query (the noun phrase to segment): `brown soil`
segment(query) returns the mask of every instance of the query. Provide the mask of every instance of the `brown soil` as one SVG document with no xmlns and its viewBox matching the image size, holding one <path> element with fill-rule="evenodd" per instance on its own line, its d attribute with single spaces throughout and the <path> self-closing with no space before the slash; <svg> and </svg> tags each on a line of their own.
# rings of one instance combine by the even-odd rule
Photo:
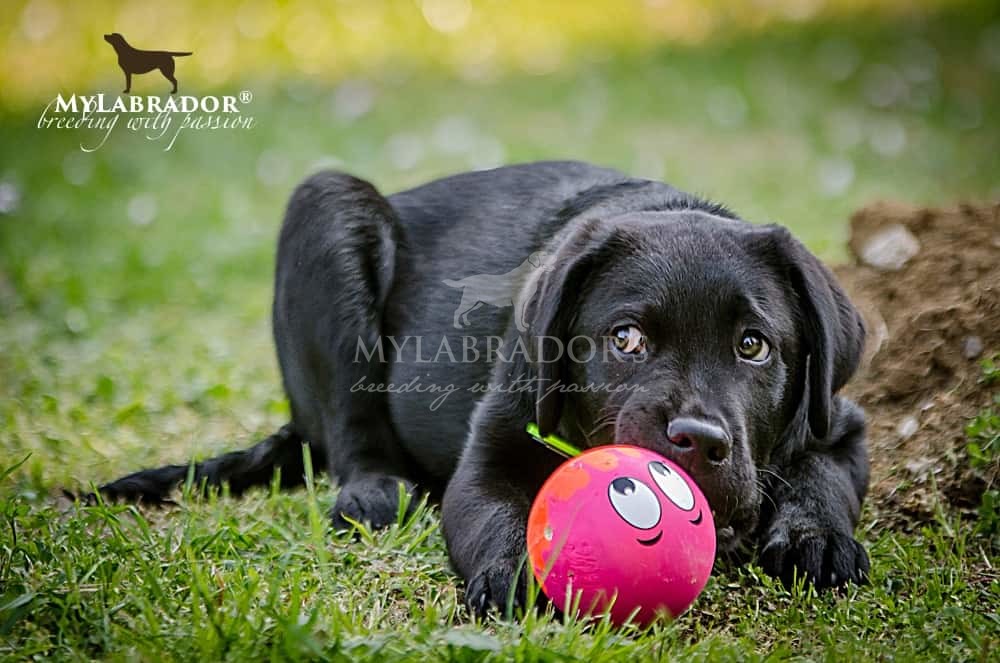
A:
<svg viewBox="0 0 1000 663">
<path fill-rule="evenodd" d="M 980 360 L 1000 352 L 1000 204 L 924 209 L 880 202 L 856 212 L 851 220 L 851 250 L 857 263 L 835 269 L 838 277 L 864 315 L 869 328 L 869 343 L 862 369 L 844 391 L 865 406 L 869 422 L 869 441 L 873 468 L 870 503 L 878 519 L 898 524 L 926 521 L 942 504 L 965 510 L 978 506 L 983 489 L 997 481 L 997 467 L 973 472 L 966 454 L 965 424 L 990 403 L 1000 387 L 983 384 Z M 862 248 L 871 236 L 894 224 L 901 224 L 920 242 L 919 252 L 897 271 L 881 271 L 861 263 Z"/>
</svg>

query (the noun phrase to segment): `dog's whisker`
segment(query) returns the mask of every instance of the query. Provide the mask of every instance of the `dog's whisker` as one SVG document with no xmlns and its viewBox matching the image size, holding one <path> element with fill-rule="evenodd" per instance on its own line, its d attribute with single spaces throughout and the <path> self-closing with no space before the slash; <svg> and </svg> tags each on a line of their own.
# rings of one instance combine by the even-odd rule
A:
<svg viewBox="0 0 1000 663">
<path fill-rule="evenodd" d="M 766 489 L 766 485 L 762 479 L 758 477 L 755 480 L 755 484 L 761 496 L 767 499 L 776 510 L 777 504 L 775 501 L 767 491 Z"/>
<path fill-rule="evenodd" d="M 585 434 L 588 444 L 598 432 L 609 426 L 614 425 L 621 410 L 621 406 L 608 406 L 601 410 L 594 426 L 589 432 Z"/>
<path fill-rule="evenodd" d="M 792 487 L 790 483 L 774 470 L 768 467 L 762 467 L 758 468 L 758 473 L 766 474 L 772 476 L 776 479 L 781 482 L 786 486 L 790 488 Z"/>
<path fill-rule="evenodd" d="M 584 434 L 589 446 L 592 441 L 594 437 L 597 433 L 605 428 L 614 424 L 614 420 L 609 420 L 607 421 L 601 422 L 588 432 Z"/>
</svg>

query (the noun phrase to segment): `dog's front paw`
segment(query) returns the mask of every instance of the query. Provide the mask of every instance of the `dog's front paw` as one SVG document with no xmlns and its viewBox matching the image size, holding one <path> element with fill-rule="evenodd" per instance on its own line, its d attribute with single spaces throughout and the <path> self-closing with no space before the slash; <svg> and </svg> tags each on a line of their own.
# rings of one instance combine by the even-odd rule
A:
<svg viewBox="0 0 1000 663">
<path fill-rule="evenodd" d="M 805 579 L 820 589 L 838 587 L 848 583 L 866 583 L 869 570 L 869 559 L 865 548 L 848 533 L 831 530 L 798 530 L 787 528 L 774 528 L 761 549 L 758 561 L 765 572 L 780 579 L 785 586 L 791 586 L 796 577 Z"/>
<path fill-rule="evenodd" d="M 492 610 L 497 610 L 506 615 L 507 607 L 511 606 L 513 613 L 525 607 L 527 599 L 527 578 L 523 563 L 519 565 L 517 560 L 499 559 L 492 562 L 473 576 L 467 583 L 465 600 L 470 611 L 480 617 L 484 617 Z"/>
</svg>

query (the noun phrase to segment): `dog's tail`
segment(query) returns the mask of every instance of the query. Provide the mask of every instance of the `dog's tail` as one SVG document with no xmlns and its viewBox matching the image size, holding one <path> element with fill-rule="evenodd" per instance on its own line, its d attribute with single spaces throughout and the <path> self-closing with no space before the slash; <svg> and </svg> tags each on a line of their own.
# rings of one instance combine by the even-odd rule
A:
<svg viewBox="0 0 1000 663">
<path fill-rule="evenodd" d="M 292 424 L 288 424 L 247 450 L 232 452 L 194 464 L 193 469 L 194 486 L 200 489 L 228 483 L 231 495 L 239 495 L 251 487 L 270 484 L 277 469 L 281 469 L 281 488 L 289 488 L 304 484 L 303 440 Z M 168 465 L 159 468 L 139 471 L 99 487 L 99 491 L 106 499 L 153 504 L 171 504 L 170 494 L 188 478 L 190 465 Z M 323 468 L 322 453 L 306 442 L 314 467 Z"/>
<path fill-rule="evenodd" d="M 192 55 L 194 53 L 192 52 L 174 52 L 166 51 L 165 54 L 168 55 L 177 57 L 188 56 Z"/>
<path fill-rule="evenodd" d="M 464 285 L 464 280 L 455 281 L 447 279 L 441 281 L 446 285 L 453 288 L 463 288 L 465 284 Z"/>
</svg>

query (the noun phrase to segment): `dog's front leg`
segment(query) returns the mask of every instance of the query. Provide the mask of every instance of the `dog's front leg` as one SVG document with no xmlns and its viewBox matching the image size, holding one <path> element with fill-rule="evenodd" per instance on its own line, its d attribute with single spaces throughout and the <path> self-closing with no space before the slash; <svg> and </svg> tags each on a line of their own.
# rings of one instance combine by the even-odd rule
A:
<svg viewBox="0 0 1000 663">
<path fill-rule="evenodd" d="M 865 582 L 869 569 L 869 560 L 864 547 L 854 539 L 853 532 L 858 520 L 869 477 L 869 462 L 865 446 L 864 415 L 852 401 L 836 398 L 832 429 L 827 440 L 815 441 L 782 463 L 769 493 L 773 503 L 773 512 L 761 522 L 760 564 L 766 572 L 781 579 L 784 584 L 790 585 L 796 577 L 804 578 L 819 588 L 840 586 L 849 582 Z"/>
<path fill-rule="evenodd" d="M 525 606 L 527 577 L 531 572 L 526 557 L 526 525 L 532 501 L 546 478 L 558 465 L 560 458 L 535 442 L 524 432 L 522 422 L 511 412 L 492 416 L 490 403 L 491 397 L 487 396 L 473 420 L 471 436 L 457 469 L 445 493 L 442 506 L 443 529 L 452 563 L 466 583 L 466 602 L 471 611 L 481 616 L 493 608 L 504 611 L 509 603 L 516 609 Z"/>
<path fill-rule="evenodd" d="M 131 73 L 127 70 L 123 68 L 123 72 L 125 76 L 126 84 L 125 88 L 122 93 L 128 94 L 130 92 L 131 84 Z"/>
</svg>

